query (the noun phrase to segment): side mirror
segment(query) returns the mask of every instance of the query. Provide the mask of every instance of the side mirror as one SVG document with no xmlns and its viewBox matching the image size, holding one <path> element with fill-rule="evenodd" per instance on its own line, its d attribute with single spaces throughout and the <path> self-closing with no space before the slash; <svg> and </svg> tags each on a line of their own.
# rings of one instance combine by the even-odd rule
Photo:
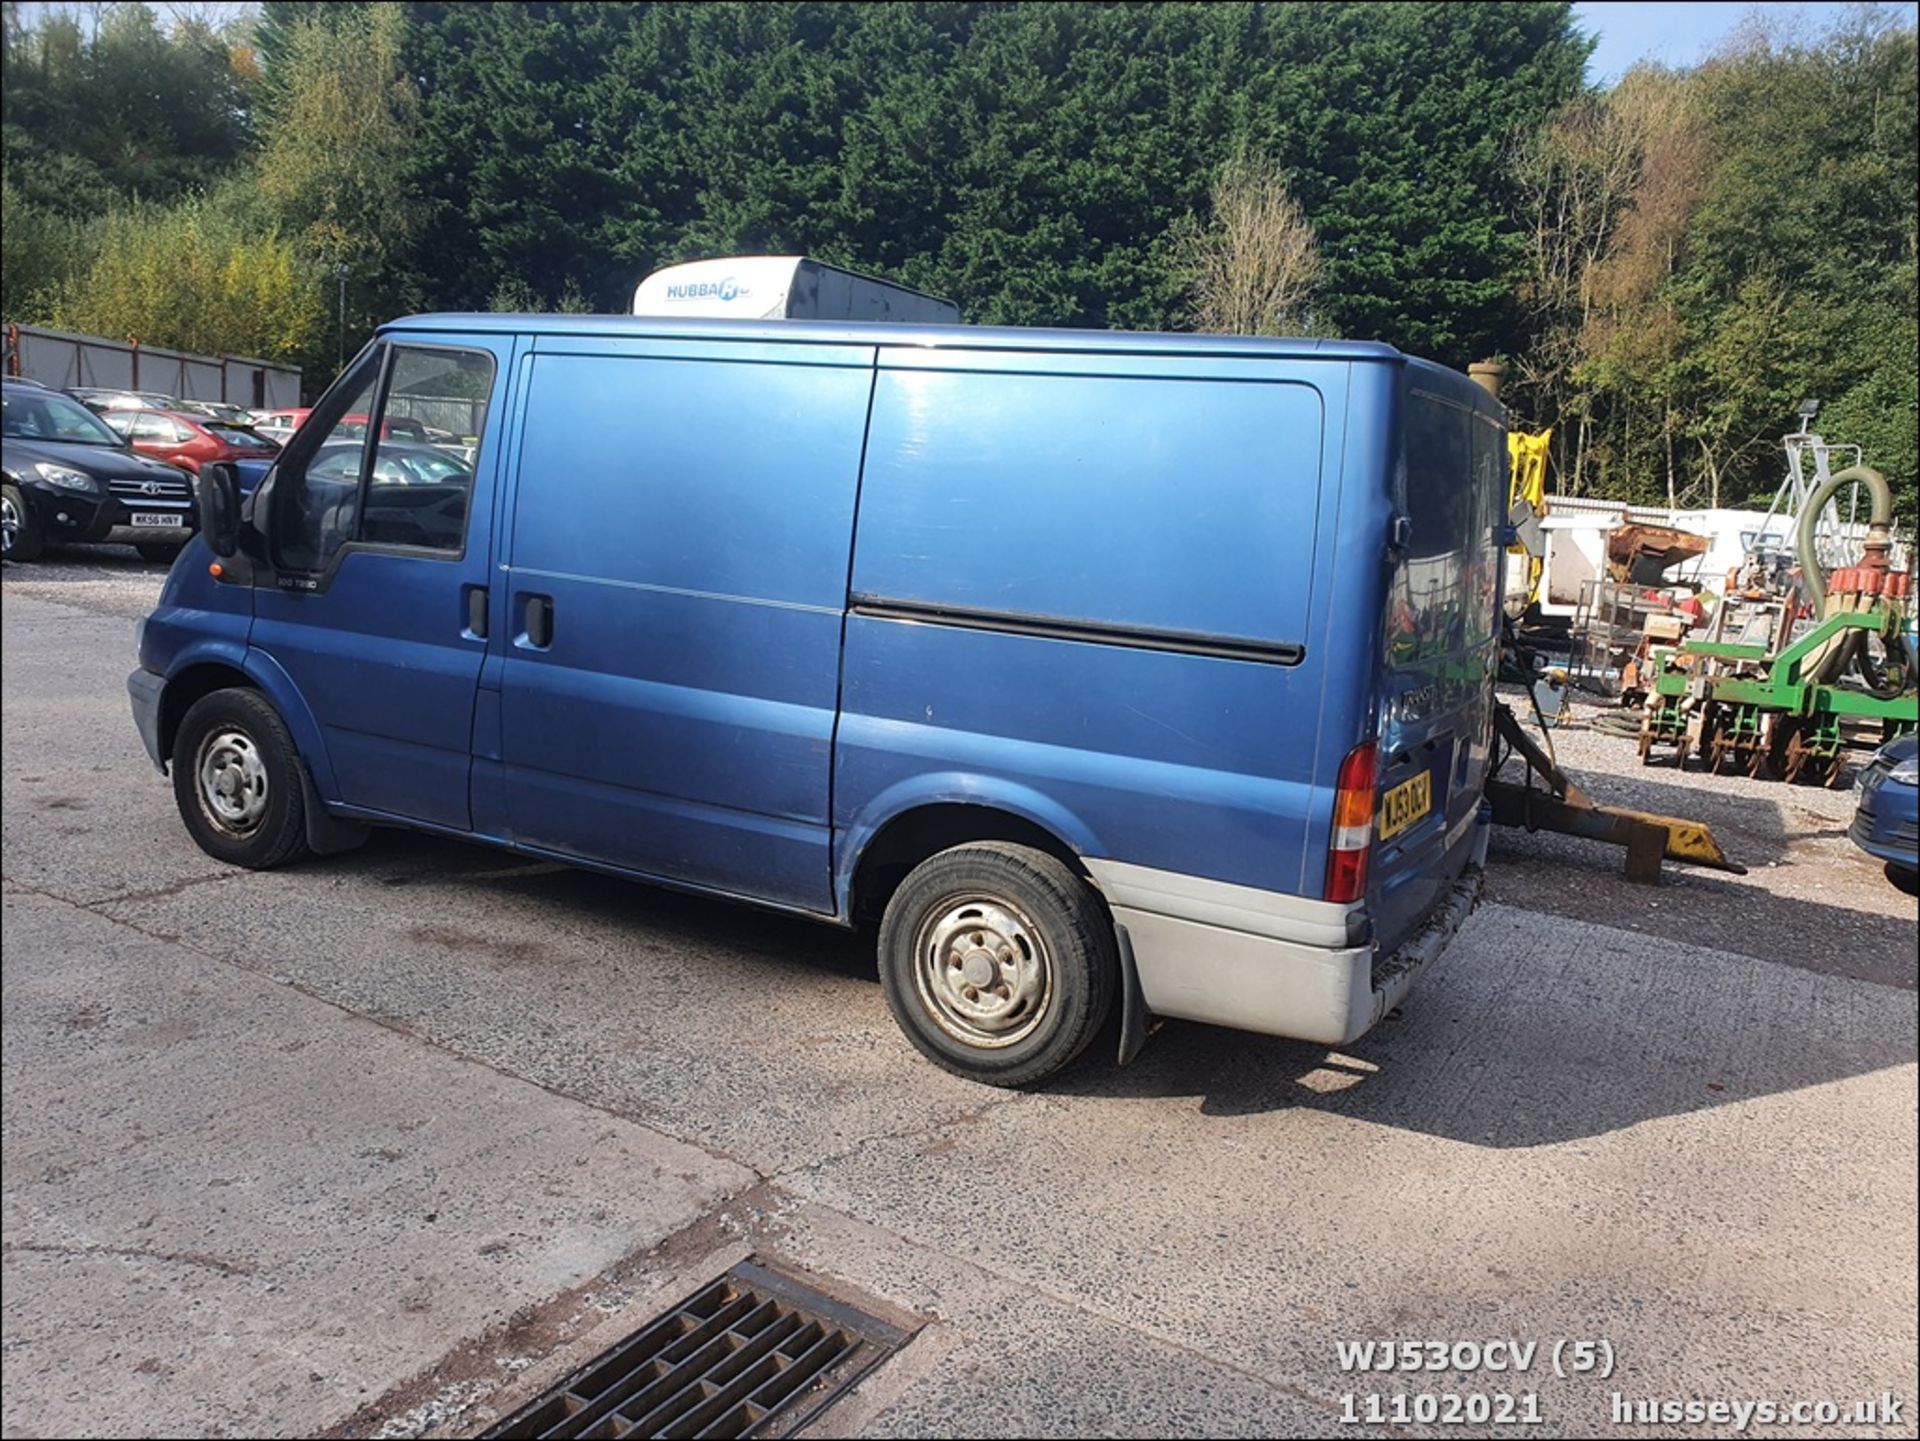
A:
<svg viewBox="0 0 1920 1441">
<path fill-rule="evenodd" d="M 222 463 L 203 466 L 199 474 L 199 503 L 201 531 L 215 555 L 224 558 L 233 556 L 238 551 L 240 512 L 237 479 L 232 465 Z"/>
</svg>

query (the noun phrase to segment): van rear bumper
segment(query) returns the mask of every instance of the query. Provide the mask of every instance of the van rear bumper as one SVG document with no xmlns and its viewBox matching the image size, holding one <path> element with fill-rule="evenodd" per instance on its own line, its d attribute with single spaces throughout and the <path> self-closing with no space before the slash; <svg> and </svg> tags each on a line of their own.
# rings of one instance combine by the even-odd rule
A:
<svg viewBox="0 0 1920 1441">
<path fill-rule="evenodd" d="M 1348 944 L 1360 909 L 1102 860 L 1087 861 L 1131 947 L 1145 1004 L 1155 1014 L 1329 1045 L 1343 1045 L 1366 1033 L 1404 998 L 1419 976 L 1445 949 L 1473 909 L 1480 895 L 1490 824 L 1485 818 L 1474 821 L 1468 859 L 1443 903 L 1417 932 L 1390 955 L 1378 956 L 1373 946 Z"/>
</svg>

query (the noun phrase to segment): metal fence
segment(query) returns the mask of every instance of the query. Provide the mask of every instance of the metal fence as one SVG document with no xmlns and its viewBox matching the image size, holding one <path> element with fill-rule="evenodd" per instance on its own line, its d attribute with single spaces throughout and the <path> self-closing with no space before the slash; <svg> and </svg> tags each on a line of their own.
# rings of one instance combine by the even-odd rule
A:
<svg viewBox="0 0 1920 1441">
<path fill-rule="evenodd" d="M 57 388 L 93 387 L 157 392 L 183 399 L 224 402 L 254 409 L 295 408 L 301 403 L 301 371 L 253 357 L 199 355 L 31 325 L 9 324 L 5 328 L 5 374 L 26 377 Z"/>
<path fill-rule="evenodd" d="M 416 419 L 426 425 L 445 430 L 462 437 L 477 437 L 486 406 L 485 400 L 394 394 L 389 401 L 389 414 Z"/>
</svg>

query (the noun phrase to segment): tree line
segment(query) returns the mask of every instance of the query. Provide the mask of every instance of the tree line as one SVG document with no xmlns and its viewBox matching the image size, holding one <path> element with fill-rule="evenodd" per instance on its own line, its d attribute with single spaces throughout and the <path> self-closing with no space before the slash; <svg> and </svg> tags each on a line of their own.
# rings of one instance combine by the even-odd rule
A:
<svg viewBox="0 0 1920 1441">
<path fill-rule="evenodd" d="M 1583 78 L 1591 45 L 1566 4 L 1041 3 L 365 4 L 271 0 L 225 26 L 129 3 L 26 11 L 4 4 L 4 317 L 296 362 L 317 385 L 380 319 L 419 309 L 624 310 L 637 279 L 663 263 L 721 253 L 804 253 L 955 298 L 970 322 L 1131 328 L 1290 331 L 1384 340 L 1453 365 L 1503 355 L 1520 424 L 1555 426 L 1555 487 L 1582 494 L 1732 504 L 1771 493 L 1780 465 L 1774 447 L 1803 396 L 1818 396 L 1830 437 L 1860 441 L 1912 504 L 1915 467 L 1915 30 L 1894 12 L 1866 10 L 1818 36 L 1751 34 L 1693 71 L 1641 68 L 1604 90 Z"/>
</svg>

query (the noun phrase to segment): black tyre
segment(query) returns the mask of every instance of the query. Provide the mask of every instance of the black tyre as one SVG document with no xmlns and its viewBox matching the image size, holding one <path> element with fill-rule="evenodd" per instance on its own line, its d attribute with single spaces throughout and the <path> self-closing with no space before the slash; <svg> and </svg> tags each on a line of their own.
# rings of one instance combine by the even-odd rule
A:
<svg viewBox="0 0 1920 1441">
<path fill-rule="evenodd" d="M 8 560 L 27 562 L 37 559 L 44 553 L 46 546 L 45 538 L 19 488 L 11 482 L 0 484 L 0 524 L 4 524 L 9 534 L 5 555 Z"/>
<path fill-rule="evenodd" d="M 300 761 L 291 737 L 272 706 L 257 691 L 237 688 L 213 692 L 193 704 L 181 722 L 172 750 L 171 771 L 177 806 L 190 833 L 203 850 L 218 860 L 253 869 L 271 868 L 308 855 Z"/>
<path fill-rule="evenodd" d="M 149 562 L 170 565 L 183 548 L 182 544 L 170 542 L 137 542 L 134 547 L 141 558 Z"/>
<path fill-rule="evenodd" d="M 898 1024 L 921 1053 L 951 1072 L 985 1084 L 1012 1088 L 1041 1081 L 1071 1063 L 1103 1027 L 1117 989 L 1117 956 L 1111 923 L 1095 893 L 1059 859 L 1040 851 L 1010 843 L 980 842 L 943 851 L 913 869 L 892 897 L 881 920 L 878 967 L 887 1001 Z"/>
</svg>

